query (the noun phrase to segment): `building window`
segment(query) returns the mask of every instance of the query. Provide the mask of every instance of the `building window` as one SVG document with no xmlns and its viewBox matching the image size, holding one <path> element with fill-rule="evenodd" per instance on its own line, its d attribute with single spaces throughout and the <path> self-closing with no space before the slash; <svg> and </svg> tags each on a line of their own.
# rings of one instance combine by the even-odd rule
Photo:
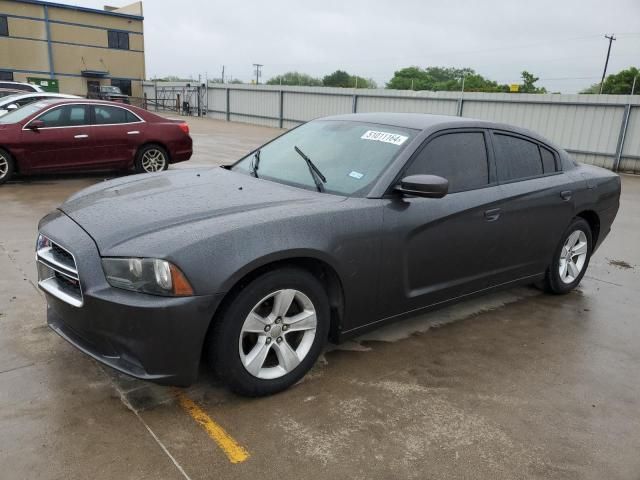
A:
<svg viewBox="0 0 640 480">
<path fill-rule="evenodd" d="M 121 93 L 126 95 L 131 96 L 132 92 L 131 84 L 131 80 L 117 79 L 112 79 L 111 81 L 111 85 L 114 86 L 118 87 L 120 89 Z"/>
<path fill-rule="evenodd" d="M 6 16 L 0 16 L 0 36 L 9 36 L 8 25 L 8 21 Z"/>
<path fill-rule="evenodd" d="M 13 71 L 0 71 L 0 81 L 14 81 Z"/>
<path fill-rule="evenodd" d="M 108 30 L 108 47 L 114 49 L 118 49 L 129 50 L 129 34 L 126 32 Z"/>
</svg>

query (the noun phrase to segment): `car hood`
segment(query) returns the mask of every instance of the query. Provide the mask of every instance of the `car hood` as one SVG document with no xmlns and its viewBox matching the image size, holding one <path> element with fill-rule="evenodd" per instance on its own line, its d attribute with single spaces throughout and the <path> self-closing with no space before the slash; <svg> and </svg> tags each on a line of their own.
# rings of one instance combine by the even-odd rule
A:
<svg viewBox="0 0 640 480">
<path fill-rule="evenodd" d="M 145 174 L 113 180 L 94 185 L 75 194 L 59 207 L 93 238 L 102 254 L 136 237 L 171 229 L 178 235 L 185 235 L 190 224 L 222 217 L 237 216 L 239 221 L 255 221 L 255 216 L 246 216 L 247 212 L 265 212 L 262 218 L 279 218 L 278 208 L 298 212 L 306 205 L 310 206 L 318 203 L 342 201 L 344 197 L 314 192 L 252 177 L 218 167 L 205 169 L 186 169 L 154 174 Z"/>
</svg>

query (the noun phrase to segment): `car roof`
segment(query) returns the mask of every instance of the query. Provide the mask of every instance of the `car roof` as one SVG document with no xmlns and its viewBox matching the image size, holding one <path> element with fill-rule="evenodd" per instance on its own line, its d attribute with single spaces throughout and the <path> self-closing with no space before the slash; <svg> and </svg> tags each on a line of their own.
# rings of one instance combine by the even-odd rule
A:
<svg viewBox="0 0 640 480">
<path fill-rule="evenodd" d="M 5 80 L 0 80 L 0 84 L 9 86 L 14 85 L 24 85 L 28 86 L 32 88 L 34 92 L 40 92 L 45 91 L 38 85 L 36 85 L 31 83 L 25 82 L 21 82 Z"/>
<path fill-rule="evenodd" d="M 438 124 L 456 122 L 463 122 L 468 119 L 457 117 L 441 115 L 414 113 L 400 113 L 378 112 L 372 113 L 360 113 L 336 115 L 322 118 L 322 120 L 336 120 L 353 121 L 382 124 L 385 125 L 420 130 L 424 130 L 432 127 Z"/>
<path fill-rule="evenodd" d="M 26 98 L 39 97 L 43 96 L 45 97 L 57 99 L 73 99 L 82 98 L 73 95 L 67 94 L 63 94 L 51 92 L 26 92 L 22 91 L 22 92 L 0 98 L 0 101 L 3 102 L 10 99 L 13 100 L 17 100 Z"/>
<path fill-rule="evenodd" d="M 46 98 L 37 102 L 39 103 L 49 105 L 65 104 L 70 103 L 75 104 L 79 103 L 86 104 L 108 105 L 119 106 L 125 108 L 129 108 L 133 106 L 127 104 L 123 104 L 120 102 L 114 102 L 105 100 L 93 99 L 89 99 L 82 97 L 78 97 L 76 98 Z"/>
<path fill-rule="evenodd" d="M 325 117 L 317 120 L 333 120 L 354 121 L 385 125 L 424 131 L 427 130 L 436 131 L 449 128 L 488 128 L 507 131 L 527 136 L 558 149 L 553 143 L 536 133 L 527 129 L 501 123 L 484 120 L 448 115 L 441 115 L 422 113 L 401 113 L 375 112 L 373 113 L 361 113 L 337 115 Z"/>
</svg>

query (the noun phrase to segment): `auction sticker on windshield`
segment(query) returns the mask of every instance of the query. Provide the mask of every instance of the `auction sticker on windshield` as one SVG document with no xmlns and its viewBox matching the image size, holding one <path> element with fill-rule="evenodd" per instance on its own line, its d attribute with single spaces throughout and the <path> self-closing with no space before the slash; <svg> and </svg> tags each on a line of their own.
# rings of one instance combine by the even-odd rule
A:
<svg viewBox="0 0 640 480">
<path fill-rule="evenodd" d="M 395 145 L 401 145 L 409 138 L 406 136 L 385 132 L 379 131 L 367 130 L 361 137 L 361 139 L 377 141 L 394 144 Z"/>
</svg>

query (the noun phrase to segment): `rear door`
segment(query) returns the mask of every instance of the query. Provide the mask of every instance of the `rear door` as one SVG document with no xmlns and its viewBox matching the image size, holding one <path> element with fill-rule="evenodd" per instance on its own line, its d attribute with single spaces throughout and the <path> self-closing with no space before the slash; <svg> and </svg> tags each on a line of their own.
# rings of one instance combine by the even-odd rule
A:
<svg viewBox="0 0 640 480">
<path fill-rule="evenodd" d="M 501 198 L 486 141 L 488 133 L 477 129 L 447 131 L 427 140 L 425 145 L 409 162 L 401 177 L 416 174 L 435 174 L 450 180 L 449 194 L 439 199 L 394 196 L 385 206 L 384 221 L 386 235 L 383 252 L 380 299 L 384 317 L 417 309 L 486 288 L 495 284 L 501 257 L 500 214 L 497 208 Z"/>
<path fill-rule="evenodd" d="M 500 226 L 503 240 L 503 264 L 511 266 L 512 276 L 523 277 L 544 272 L 548 265 L 562 233 L 568 224 L 574 212 L 573 192 L 567 186 L 566 175 L 559 169 L 560 161 L 557 153 L 547 146 L 531 138 L 505 131 L 492 131 L 492 139 L 498 179 L 503 200 L 500 206 L 502 219 Z"/>
<path fill-rule="evenodd" d="M 143 134 L 145 123 L 136 115 L 127 108 L 109 105 L 91 105 L 95 135 L 95 156 L 104 164 L 116 168 L 125 168 L 131 165 Z"/>
<path fill-rule="evenodd" d="M 83 104 L 67 104 L 51 108 L 33 119 L 23 129 L 21 133 L 21 141 L 24 151 L 24 156 L 33 171 L 64 170 L 82 169 L 91 163 L 93 146 L 92 129 L 90 125 L 88 107 Z M 44 126 L 36 130 L 29 129 L 29 124 L 35 120 L 41 120 Z"/>
</svg>

